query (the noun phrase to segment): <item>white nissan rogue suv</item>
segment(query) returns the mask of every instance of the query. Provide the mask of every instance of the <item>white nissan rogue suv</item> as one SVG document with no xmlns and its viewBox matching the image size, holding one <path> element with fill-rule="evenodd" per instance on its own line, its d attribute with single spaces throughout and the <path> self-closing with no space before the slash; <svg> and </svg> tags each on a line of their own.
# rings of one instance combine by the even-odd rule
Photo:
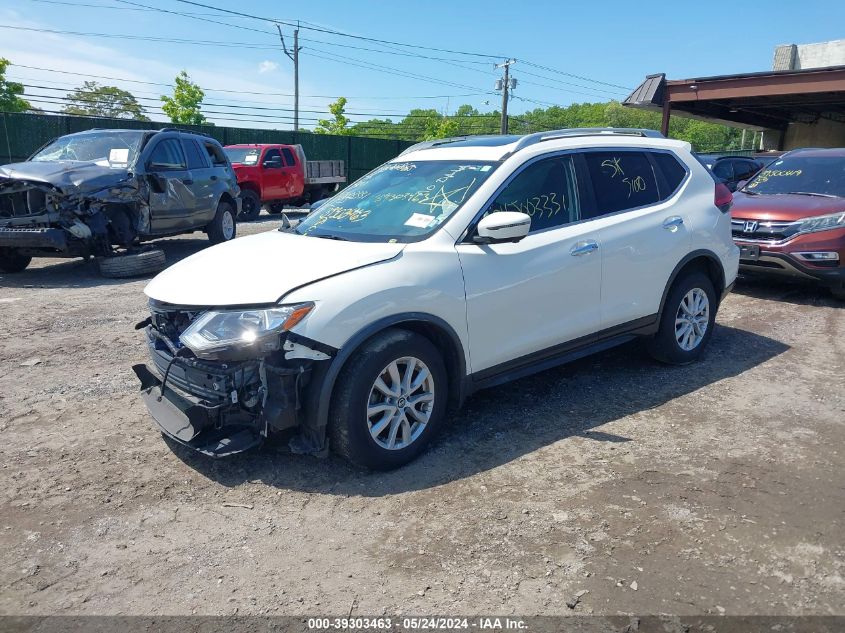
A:
<svg viewBox="0 0 845 633">
<path fill-rule="evenodd" d="M 690 145 L 642 129 L 571 129 L 521 136 L 464 137 L 419 143 L 344 189 L 297 225 L 234 240 L 202 251 L 158 274 L 146 288 L 152 315 L 137 327 L 144 329 L 153 363 L 134 366 L 148 409 L 165 435 L 211 456 L 224 456 L 255 446 L 274 433 L 294 429 L 289 445 L 294 452 L 324 454 L 329 447 L 359 465 L 377 469 L 395 468 L 418 456 L 468 394 L 643 336 L 654 358 L 678 365 L 698 360 L 712 335 L 717 308 L 737 276 L 739 251 L 731 239 L 730 194 L 691 153 Z"/>
</svg>

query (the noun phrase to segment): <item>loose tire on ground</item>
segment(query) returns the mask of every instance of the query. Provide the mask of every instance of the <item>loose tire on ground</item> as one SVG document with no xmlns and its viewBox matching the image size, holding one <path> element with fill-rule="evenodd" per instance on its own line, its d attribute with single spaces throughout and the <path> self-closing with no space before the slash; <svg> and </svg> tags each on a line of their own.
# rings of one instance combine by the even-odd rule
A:
<svg viewBox="0 0 845 633">
<path fill-rule="evenodd" d="M 240 195 L 242 202 L 241 211 L 238 217 L 238 221 L 252 221 L 258 218 L 260 214 L 262 205 L 258 194 L 251 190 L 245 189 L 246 190 L 241 190 Z"/>
<path fill-rule="evenodd" d="M 349 360 L 339 375 L 332 398 L 329 419 L 329 436 L 331 449 L 356 465 L 375 470 L 389 470 L 406 464 L 419 455 L 436 435 L 445 418 L 448 394 L 447 374 L 442 358 L 436 347 L 423 336 L 400 329 L 389 329 L 377 335 L 362 345 Z M 373 407 L 377 380 L 392 362 L 411 358 L 417 360 L 429 370 L 430 380 L 413 392 L 420 395 L 430 388 L 434 398 L 427 407 L 421 403 L 411 406 L 424 407 L 429 418 L 415 438 L 404 447 L 388 449 L 378 444 L 371 434 L 371 422 L 368 414 Z M 412 374 L 412 378 L 424 376 L 421 366 L 417 366 L 419 373 Z M 411 402 L 412 396 L 407 396 L 407 402 Z"/>
<path fill-rule="evenodd" d="M 161 271 L 166 265 L 165 252 L 158 249 L 148 251 L 102 258 L 98 260 L 99 270 L 102 276 L 109 278 L 128 278 L 149 275 Z"/>
<path fill-rule="evenodd" d="M 24 256 L 13 250 L 0 250 L 0 272 L 7 273 L 16 273 L 25 270 L 32 260 L 32 257 Z"/>
<path fill-rule="evenodd" d="M 698 360 L 706 349 L 713 332 L 718 304 L 718 299 L 710 278 L 702 272 L 694 271 L 677 278 L 668 294 L 660 319 L 659 330 L 647 344 L 648 351 L 656 360 L 669 364 L 684 365 Z M 703 305 L 705 296 L 707 311 L 698 313 L 689 318 L 686 310 L 681 305 L 683 301 L 686 305 L 697 300 Z M 697 341 L 689 350 L 684 347 L 684 334 L 687 324 L 691 327 Z M 688 345 L 694 341 L 686 339 Z"/>
<path fill-rule="evenodd" d="M 236 237 L 236 223 L 234 209 L 231 203 L 222 200 L 218 205 L 215 217 L 212 221 L 206 228 L 206 232 L 211 243 L 216 244 L 228 241 Z"/>
</svg>

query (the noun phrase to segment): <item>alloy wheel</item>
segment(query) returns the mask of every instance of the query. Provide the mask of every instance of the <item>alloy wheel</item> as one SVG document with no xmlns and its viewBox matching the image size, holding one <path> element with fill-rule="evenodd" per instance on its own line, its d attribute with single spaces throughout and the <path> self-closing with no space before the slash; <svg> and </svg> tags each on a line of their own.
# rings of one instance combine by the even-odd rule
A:
<svg viewBox="0 0 845 633">
<path fill-rule="evenodd" d="M 232 239 L 234 235 L 234 228 L 235 224 L 234 220 L 233 215 L 229 210 L 225 210 L 222 217 L 222 232 L 225 240 L 227 241 Z"/>
<path fill-rule="evenodd" d="M 416 357 L 403 357 L 393 361 L 384 368 L 376 378 L 371 388 L 367 403 L 367 422 L 371 438 L 381 447 L 388 450 L 399 450 L 407 447 L 419 438 L 428 423 L 432 413 L 435 395 L 434 379 L 427 365 Z"/>
<path fill-rule="evenodd" d="M 675 336 L 678 344 L 684 351 L 690 351 L 696 348 L 704 338 L 709 322 L 709 312 L 710 308 L 708 296 L 705 291 L 699 288 L 692 288 L 682 299 L 676 314 L 675 323 Z"/>
</svg>

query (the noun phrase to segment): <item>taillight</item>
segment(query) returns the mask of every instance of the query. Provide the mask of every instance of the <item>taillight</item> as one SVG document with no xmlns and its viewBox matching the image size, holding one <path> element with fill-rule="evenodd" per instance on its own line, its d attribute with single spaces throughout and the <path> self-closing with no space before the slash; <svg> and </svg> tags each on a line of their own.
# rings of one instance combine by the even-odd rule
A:
<svg viewBox="0 0 845 633">
<path fill-rule="evenodd" d="M 728 211 L 733 199 L 732 193 L 728 187 L 723 183 L 716 183 L 715 187 L 714 204 L 724 213 Z"/>
</svg>

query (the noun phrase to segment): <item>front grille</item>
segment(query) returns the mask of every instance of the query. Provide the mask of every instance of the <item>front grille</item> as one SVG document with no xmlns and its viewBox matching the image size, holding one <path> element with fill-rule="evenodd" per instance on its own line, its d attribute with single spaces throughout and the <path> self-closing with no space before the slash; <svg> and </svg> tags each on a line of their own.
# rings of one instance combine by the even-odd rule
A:
<svg viewBox="0 0 845 633">
<path fill-rule="evenodd" d="M 10 219 L 42 214 L 45 210 L 46 202 L 46 194 L 42 191 L 38 189 L 30 189 L 4 194 L 0 194 L 0 219 Z"/>
<path fill-rule="evenodd" d="M 798 233 L 798 222 L 762 221 L 746 219 L 732 219 L 731 224 L 733 238 L 741 240 L 748 240 L 768 242 L 780 242 L 788 239 Z"/>
</svg>

